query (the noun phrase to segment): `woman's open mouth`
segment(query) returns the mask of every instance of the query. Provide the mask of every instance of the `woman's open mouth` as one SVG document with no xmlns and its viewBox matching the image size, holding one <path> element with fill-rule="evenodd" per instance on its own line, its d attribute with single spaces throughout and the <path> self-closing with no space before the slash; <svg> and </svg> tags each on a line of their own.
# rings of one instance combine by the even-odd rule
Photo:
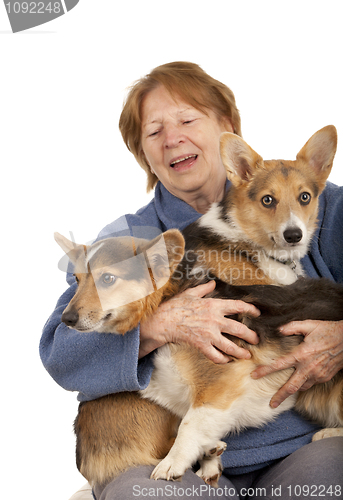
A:
<svg viewBox="0 0 343 500">
<path fill-rule="evenodd" d="M 198 156 L 199 155 L 193 154 L 192 155 L 188 155 L 174 159 L 170 164 L 170 167 L 174 169 L 175 170 L 180 170 L 191 166 L 196 160 Z"/>
</svg>

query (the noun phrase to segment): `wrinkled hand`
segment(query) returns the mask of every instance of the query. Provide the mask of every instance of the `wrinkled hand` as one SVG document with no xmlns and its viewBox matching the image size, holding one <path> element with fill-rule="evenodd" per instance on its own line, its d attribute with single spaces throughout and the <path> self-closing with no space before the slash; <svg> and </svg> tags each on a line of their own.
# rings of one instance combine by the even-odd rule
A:
<svg viewBox="0 0 343 500">
<path fill-rule="evenodd" d="M 167 343 L 174 343 L 183 342 L 196 347 L 215 363 L 225 363 L 229 361 L 231 356 L 244 359 L 250 359 L 250 353 L 245 349 L 239 347 L 222 335 L 222 332 L 236 336 L 252 344 L 258 344 L 258 335 L 241 323 L 224 316 L 240 313 L 246 313 L 257 318 L 260 313 L 253 305 L 237 300 L 226 300 L 211 298 L 202 298 L 215 289 L 215 281 L 207 283 L 185 291 L 160 305 L 154 315 L 150 316 L 146 321 L 141 323 L 140 333 L 141 339 L 139 357 L 144 356 L 155 349 Z"/>
<path fill-rule="evenodd" d="M 251 375 L 254 378 L 259 378 L 274 372 L 287 368 L 294 367 L 295 371 L 288 381 L 271 399 L 270 406 L 274 408 L 278 406 L 289 396 L 300 390 L 307 390 L 315 384 L 329 381 L 339 370 L 343 368 L 343 321 L 336 322 L 307 320 L 305 321 L 293 322 L 281 328 L 281 332 L 285 335 L 304 335 L 304 340 L 291 354 L 278 358 L 268 366 L 261 366 L 254 370 Z"/>
</svg>

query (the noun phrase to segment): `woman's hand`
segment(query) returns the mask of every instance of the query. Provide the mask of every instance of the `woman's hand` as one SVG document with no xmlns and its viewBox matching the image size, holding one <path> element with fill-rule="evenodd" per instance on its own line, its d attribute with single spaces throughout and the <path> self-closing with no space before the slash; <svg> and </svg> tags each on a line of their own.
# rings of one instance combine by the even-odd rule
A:
<svg viewBox="0 0 343 500">
<path fill-rule="evenodd" d="M 252 372 L 251 376 L 256 379 L 277 371 L 287 368 L 294 367 L 295 371 L 288 381 L 271 399 L 270 406 L 274 408 L 278 406 L 289 396 L 300 390 L 306 390 L 316 383 L 322 383 L 330 380 L 339 370 L 343 368 L 343 321 L 336 322 L 307 320 L 305 321 L 293 322 L 281 328 L 281 332 L 285 335 L 304 335 L 304 340 L 291 354 L 278 358 L 268 366 L 260 366 Z"/>
<path fill-rule="evenodd" d="M 225 363 L 229 361 L 231 356 L 244 359 L 250 359 L 250 353 L 245 349 L 239 347 L 222 335 L 222 332 L 236 336 L 252 344 L 258 344 L 258 335 L 240 322 L 228 318 L 224 316 L 240 313 L 246 313 L 256 318 L 261 313 L 252 305 L 241 301 L 210 298 L 202 298 L 215 289 L 215 281 L 207 283 L 185 291 L 160 305 L 155 313 L 141 324 L 140 330 L 141 338 L 139 357 L 144 356 L 155 349 L 167 343 L 176 343 L 183 342 L 196 347 L 211 360 L 216 363 Z"/>
</svg>

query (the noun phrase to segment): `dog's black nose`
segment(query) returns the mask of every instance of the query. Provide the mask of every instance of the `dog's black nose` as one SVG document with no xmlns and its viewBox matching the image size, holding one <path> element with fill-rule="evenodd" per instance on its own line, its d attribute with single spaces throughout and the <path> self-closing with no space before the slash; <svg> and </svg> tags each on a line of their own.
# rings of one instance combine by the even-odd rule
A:
<svg viewBox="0 0 343 500">
<path fill-rule="evenodd" d="M 63 322 L 69 327 L 74 327 L 77 323 L 79 319 L 79 315 L 77 311 L 73 310 L 69 310 L 71 311 L 64 312 L 62 315 L 62 322 Z"/>
<path fill-rule="evenodd" d="M 300 228 L 289 228 L 291 229 L 286 229 L 283 234 L 284 238 L 287 243 L 297 243 L 300 241 L 301 241 L 303 234 Z"/>
</svg>

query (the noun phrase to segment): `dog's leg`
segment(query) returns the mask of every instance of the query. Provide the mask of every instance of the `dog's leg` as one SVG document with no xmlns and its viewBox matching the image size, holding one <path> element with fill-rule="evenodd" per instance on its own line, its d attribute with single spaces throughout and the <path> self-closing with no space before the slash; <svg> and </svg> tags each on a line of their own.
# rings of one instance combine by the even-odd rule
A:
<svg viewBox="0 0 343 500">
<path fill-rule="evenodd" d="M 216 449 L 219 440 L 230 428 L 230 417 L 228 411 L 222 410 L 207 406 L 205 407 L 191 408 L 187 413 L 181 423 L 178 432 L 175 442 L 167 456 L 157 465 L 150 478 L 157 479 L 177 480 L 182 477 L 187 469 L 192 466 L 195 462 L 203 457 L 208 450 Z M 217 470 L 213 475 L 218 474 Z"/>
<path fill-rule="evenodd" d="M 199 461 L 200 467 L 196 474 L 205 481 L 205 483 L 210 485 L 213 487 L 218 487 L 218 481 L 222 473 L 223 468 L 220 457 L 225 450 L 227 446 L 225 442 L 219 441 L 217 444 L 216 448 L 213 448 L 204 454 L 203 458 Z"/>
</svg>

